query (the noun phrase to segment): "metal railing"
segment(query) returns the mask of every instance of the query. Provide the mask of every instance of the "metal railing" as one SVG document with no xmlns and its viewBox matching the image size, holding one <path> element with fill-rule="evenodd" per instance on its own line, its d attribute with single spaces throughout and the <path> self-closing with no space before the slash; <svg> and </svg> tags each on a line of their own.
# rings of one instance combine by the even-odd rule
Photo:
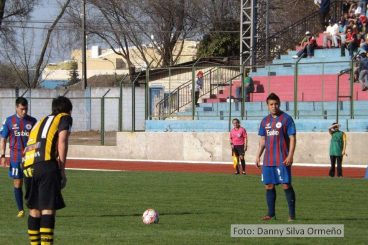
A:
<svg viewBox="0 0 368 245">
<path fill-rule="evenodd" d="M 243 119 L 259 119 L 267 114 L 267 107 L 265 104 L 265 100 L 268 94 L 275 91 L 279 96 L 282 102 L 282 110 L 286 111 L 296 119 L 307 118 L 314 118 L 329 119 L 336 116 L 336 94 L 337 81 L 339 72 L 344 69 L 350 69 L 355 66 L 351 60 L 328 62 L 314 62 L 310 59 L 301 59 L 298 61 L 292 60 L 288 63 L 284 63 L 269 65 L 265 68 L 259 69 L 257 75 L 253 77 L 255 85 L 255 91 L 249 94 L 250 102 L 234 96 L 234 91 L 239 89 L 242 74 L 237 75 L 224 82 L 215 89 L 211 91 L 212 103 L 206 103 L 202 105 L 194 111 L 195 115 L 193 119 L 212 120 L 226 120 L 230 117 L 234 116 Z M 353 73 L 342 75 L 339 82 L 340 86 L 341 106 L 339 113 L 345 117 L 353 118 L 357 116 L 360 118 L 368 116 L 368 111 L 363 112 L 361 106 L 355 107 L 353 102 L 365 98 L 365 93 L 359 91 L 359 85 L 352 82 Z M 191 107 L 187 107 L 178 113 L 174 112 L 171 116 L 177 119 L 192 119 L 192 111 Z M 245 67 L 246 70 L 251 67 Z M 237 83 L 233 83 L 236 79 Z M 243 94 L 242 98 L 246 98 Z M 257 109 L 254 109 L 257 104 Z"/>
<path fill-rule="evenodd" d="M 239 74 L 239 66 L 221 66 L 219 67 L 214 67 L 210 68 L 206 67 L 193 67 L 191 71 L 193 78 L 188 80 L 168 93 L 165 94 L 161 100 L 157 102 L 153 116 L 160 119 L 164 119 L 183 109 L 187 106 L 192 104 L 193 98 L 193 84 L 196 78 L 195 73 L 200 70 L 204 70 L 203 82 L 203 86 L 201 91 L 200 98 L 206 97 L 211 97 L 211 95 L 218 93 L 220 87 L 224 85 L 234 74 Z"/>
</svg>

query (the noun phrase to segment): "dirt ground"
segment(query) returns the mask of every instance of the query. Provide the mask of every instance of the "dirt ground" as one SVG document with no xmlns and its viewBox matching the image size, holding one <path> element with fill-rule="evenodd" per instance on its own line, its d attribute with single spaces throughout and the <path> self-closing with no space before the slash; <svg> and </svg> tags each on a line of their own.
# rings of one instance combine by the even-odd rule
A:
<svg viewBox="0 0 368 245">
<path fill-rule="evenodd" d="M 166 172 L 196 172 L 219 173 L 224 173 L 233 174 L 233 168 L 232 164 L 216 164 L 188 163 L 160 162 L 138 161 L 140 160 L 133 161 L 101 160 L 86 160 L 68 159 L 68 168 L 77 169 L 98 169 L 109 170 L 132 171 L 143 171 Z M 293 176 L 321 176 L 327 177 L 329 168 L 328 166 L 324 167 L 293 166 Z M 365 168 L 354 168 L 344 167 L 344 177 L 353 178 L 363 178 L 365 173 Z M 262 171 L 254 165 L 247 165 L 247 174 L 254 175 L 260 175 Z"/>
<path fill-rule="evenodd" d="M 101 135 L 99 131 L 84 131 L 80 132 L 72 132 L 70 136 L 69 144 L 74 145 L 101 145 Z M 116 132 L 105 132 L 105 140 L 104 138 L 105 145 L 110 145 L 108 146 L 116 145 Z"/>
</svg>

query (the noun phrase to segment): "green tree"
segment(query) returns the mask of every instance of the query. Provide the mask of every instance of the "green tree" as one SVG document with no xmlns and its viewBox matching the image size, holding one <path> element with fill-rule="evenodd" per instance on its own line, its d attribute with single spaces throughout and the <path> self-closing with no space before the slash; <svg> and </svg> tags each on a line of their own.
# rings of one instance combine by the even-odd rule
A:
<svg viewBox="0 0 368 245">
<path fill-rule="evenodd" d="M 236 0 L 207 0 L 198 2 L 198 8 L 203 8 L 205 5 L 203 15 L 199 15 L 199 20 L 202 24 L 202 29 L 203 37 L 199 45 L 197 53 L 197 57 L 220 57 L 239 56 L 240 50 L 240 40 L 239 31 L 240 27 L 239 22 L 240 1 Z"/>
<path fill-rule="evenodd" d="M 198 48 L 197 55 L 198 58 L 203 57 L 220 57 L 239 56 L 240 50 L 240 46 L 239 42 L 240 38 L 238 34 L 225 33 L 217 33 L 205 35 L 203 39 L 200 43 Z"/>
<path fill-rule="evenodd" d="M 69 81 L 67 85 L 72 85 L 77 83 L 81 81 L 80 77 L 79 79 L 79 74 L 76 66 L 73 66 L 71 71 L 69 73 Z"/>
</svg>

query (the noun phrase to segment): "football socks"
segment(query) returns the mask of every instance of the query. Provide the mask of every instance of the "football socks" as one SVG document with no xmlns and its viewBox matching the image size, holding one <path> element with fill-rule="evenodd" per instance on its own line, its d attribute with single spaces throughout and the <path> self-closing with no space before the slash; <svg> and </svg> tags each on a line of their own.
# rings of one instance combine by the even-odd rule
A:
<svg viewBox="0 0 368 245">
<path fill-rule="evenodd" d="M 53 244 L 54 232 L 55 220 L 55 216 L 53 215 L 42 215 L 41 218 L 40 229 L 41 241 L 41 245 L 49 245 Z"/>
<path fill-rule="evenodd" d="M 245 159 L 241 160 L 242 171 L 245 172 L 245 160 L 243 160 Z"/>
<path fill-rule="evenodd" d="M 289 209 L 289 216 L 291 217 L 295 217 L 295 205 L 296 201 L 295 194 L 294 190 L 292 186 L 288 187 L 290 188 L 284 190 Z"/>
<path fill-rule="evenodd" d="M 31 245 L 40 245 L 40 224 L 41 219 L 39 218 L 32 217 L 30 214 L 28 217 L 28 234 L 30 242 Z"/>
<path fill-rule="evenodd" d="M 275 208 L 276 196 L 276 192 L 275 188 L 267 190 L 266 191 L 266 197 L 268 209 L 268 216 L 272 217 L 275 216 Z"/>
<path fill-rule="evenodd" d="M 23 210 L 23 195 L 22 188 L 15 188 L 14 186 L 14 194 L 18 210 L 20 211 Z"/>
</svg>

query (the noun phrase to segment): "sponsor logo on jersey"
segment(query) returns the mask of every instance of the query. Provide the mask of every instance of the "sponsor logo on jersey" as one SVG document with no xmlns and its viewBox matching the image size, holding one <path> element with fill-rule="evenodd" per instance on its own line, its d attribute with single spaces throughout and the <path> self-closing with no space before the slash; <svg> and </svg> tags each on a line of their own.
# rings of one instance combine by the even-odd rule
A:
<svg viewBox="0 0 368 245">
<path fill-rule="evenodd" d="M 267 134 L 267 136 L 275 136 L 279 135 L 279 131 L 272 129 L 274 130 L 266 130 Z"/>
<path fill-rule="evenodd" d="M 14 134 L 16 136 L 27 136 L 28 137 L 29 136 L 29 132 L 27 131 L 16 131 L 15 129 Z"/>
<path fill-rule="evenodd" d="M 23 158 L 23 162 L 29 159 L 33 158 L 40 157 L 40 152 L 37 151 L 37 152 L 26 154 Z"/>
<path fill-rule="evenodd" d="M 19 128 L 17 124 L 13 124 L 12 127 L 13 131 L 14 130 L 20 129 Z"/>
</svg>

